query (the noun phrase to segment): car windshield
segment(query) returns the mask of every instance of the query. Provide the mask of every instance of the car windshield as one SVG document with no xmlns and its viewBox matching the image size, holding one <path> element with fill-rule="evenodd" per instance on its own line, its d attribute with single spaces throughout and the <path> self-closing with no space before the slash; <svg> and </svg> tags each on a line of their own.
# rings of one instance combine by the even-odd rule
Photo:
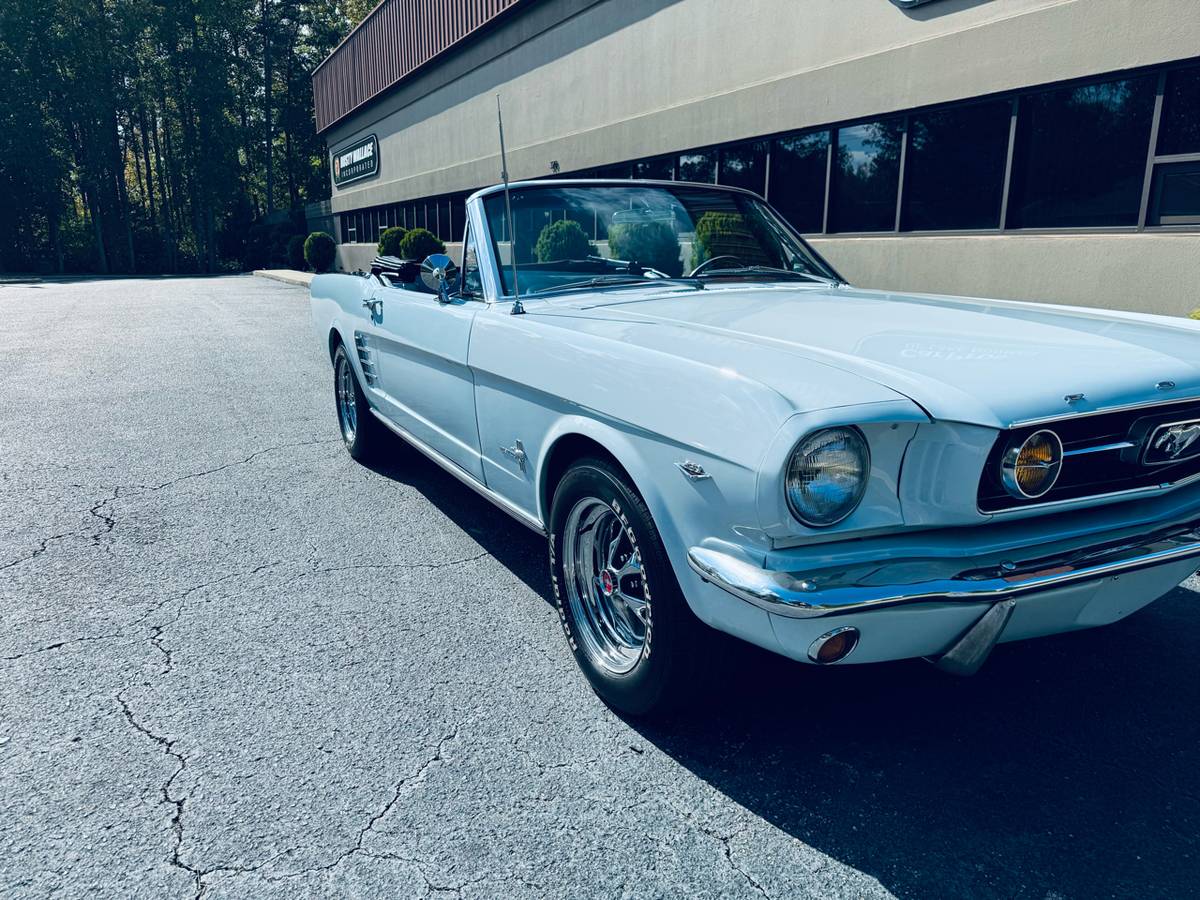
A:
<svg viewBox="0 0 1200 900">
<path fill-rule="evenodd" d="M 717 188 L 632 182 L 623 184 L 554 184 L 515 187 L 511 191 L 512 218 L 516 227 L 510 230 L 504 193 L 499 190 L 483 200 L 505 295 L 513 295 L 512 258 L 515 249 L 520 295 L 576 288 L 637 284 L 656 279 L 694 278 L 693 285 L 720 279 L 825 281 L 839 277 L 763 203 L 749 194 Z"/>
</svg>

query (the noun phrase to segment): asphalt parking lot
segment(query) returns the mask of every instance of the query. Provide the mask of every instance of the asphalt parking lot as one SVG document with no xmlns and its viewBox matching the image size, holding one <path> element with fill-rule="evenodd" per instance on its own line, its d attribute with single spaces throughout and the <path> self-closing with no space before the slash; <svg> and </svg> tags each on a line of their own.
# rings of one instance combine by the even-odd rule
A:
<svg viewBox="0 0 1200 900">
<path fill-rule="evenodd" d="M 956 681 L 919 662 L 816 671 L 729 643 L 713 662 L 707 700 L 669 726 L 625 722 L 598 703 L 574 668 L 551 607 L 543 542 L 404 447 L 375 471 L 353 463 L 337 439 L 329 366 L 309 332 L 305 290 L 247 276 L 0 286 L 0 896 L 212 897 L 1021 897 L 1194 896 L 1200 868 L 1200 605 L 1187 587 L 1114 627 L 999 648 L 980 676 Z"/>
</svg>

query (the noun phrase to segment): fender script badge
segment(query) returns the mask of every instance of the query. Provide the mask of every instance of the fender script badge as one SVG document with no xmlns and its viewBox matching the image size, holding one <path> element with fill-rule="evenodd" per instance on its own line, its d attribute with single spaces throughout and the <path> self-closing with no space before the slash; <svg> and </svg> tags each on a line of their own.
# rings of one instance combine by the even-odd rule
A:
<svg viewBox="0 0 1200 900">
<path fill-rule="evenodd" d="M 1186 422 L 1163 424 L 1153 431 L 1147 443 L 1143 461 L 1144 465 L 1159 465 L 1181 461 L 1200 455 L 1200 420 Z"/>
</svg>

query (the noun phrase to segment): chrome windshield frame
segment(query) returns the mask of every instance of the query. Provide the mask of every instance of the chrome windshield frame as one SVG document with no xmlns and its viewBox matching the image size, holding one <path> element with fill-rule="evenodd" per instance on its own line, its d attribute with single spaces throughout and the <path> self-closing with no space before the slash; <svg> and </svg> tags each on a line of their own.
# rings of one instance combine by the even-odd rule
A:
<svg viewBox="0 0 1200 900">
<path fill-rule="evenodd" d="M 621 179 L 564 179 L 537 179 L 509 183 L 510 191 L 530 189 L 550 189 L 574 186 L 660 188 L 671 190 L 683 188 L 707 190 L 748 196 L 762 206 L 777 227 L 798 244 L 817 264 L 829 273 L 829 282 L 834 285 L 849 284 L 832 265 L 761 196 L 749 190 L 733 186 L 680 181 Z M 488 302 L 512 302 L 516 299 L 512 293 L 506 293 L 500 271 L 500 258 L 495 236 L 490 226 L 484 201 L 491 196 L 504 192 L 504 185 L 494 185 L 476 192 L 467 199 L 468 217 L 479 223 L 488 240 L 477 240 L 477 252 L 482 267 L 487 260 L 486 268 L 494 287 L 494 293 L 487 292 L 488 277 L 484 278 Z M 535 299 L 539 295 L 522 293 L 520 300 Z M 818 281 L 824 280 L 824 276 L 813 274 Z"/>
</svg>

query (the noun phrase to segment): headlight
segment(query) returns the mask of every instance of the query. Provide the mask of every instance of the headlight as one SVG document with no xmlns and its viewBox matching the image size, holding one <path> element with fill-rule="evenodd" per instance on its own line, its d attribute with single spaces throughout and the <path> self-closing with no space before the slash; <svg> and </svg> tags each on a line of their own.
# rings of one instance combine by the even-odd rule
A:
<svg viewBox="0 0 1200 900">
<path fill-rule="evenodd" d="M 870 467 L 870 454 L 866 440 L 856 427 L 836 427 L 818 431 L 805 437 L 794 449 L 788 461 L 785 482 L 785 493 L 791 513 L 808 526 L 821 527 L 832 525 L 845 519 L 860 503 L 866 489 Z"/>
<path fill-rule="evenodd" d="M 1061 471 L 1063 455 L 1061 439 L 1051 430 L 1041 430 L 1029 436 L 1022 443 L 1011 446 L 1004 455 L 1001 465 L 1001 477 L 1003 485 L 1009 494 L 1019 499 L 1034 499 L 1048 493 L 1056 482 Z"/>
</svg>

